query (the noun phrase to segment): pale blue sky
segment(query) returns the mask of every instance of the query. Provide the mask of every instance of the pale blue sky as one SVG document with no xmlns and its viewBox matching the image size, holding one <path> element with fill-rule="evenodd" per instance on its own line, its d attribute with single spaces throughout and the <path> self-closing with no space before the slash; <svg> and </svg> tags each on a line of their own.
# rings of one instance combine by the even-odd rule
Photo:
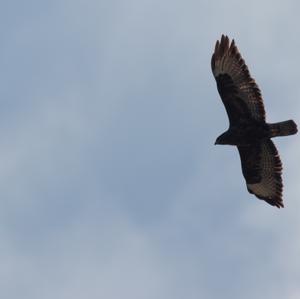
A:
<svg viewBox="0 0 300 299">
<path fill-rule="evenodd" d="M 241 172 L 239 157 L 235 148 L 214 146 L 215 138 L 227 128 L 228 121 L 210 69 L 210 59 L 216 40 L 224 33 L 234 38 L 264 96 L 268 121 L 273 122 L 293 118 L 299 125 L 300 113 L 299 56 L 300 44 L 299 3 L 295 1 L 172 1 L 145 0 L 109 1 L 58 0 L 54 1 L 9 1 L 0 5 L 1 26 L 0 69 L 1 84 L 0 135 L 0 297 L 12 299 L 118 298 L 139 299 L 223 298 L 228 299 L 300 299 L 299 182 L 300 144 L 298 136 L 275 140 L 284 164 L 284 209 L 278 210 L 248 194 Z"/>
</svg>

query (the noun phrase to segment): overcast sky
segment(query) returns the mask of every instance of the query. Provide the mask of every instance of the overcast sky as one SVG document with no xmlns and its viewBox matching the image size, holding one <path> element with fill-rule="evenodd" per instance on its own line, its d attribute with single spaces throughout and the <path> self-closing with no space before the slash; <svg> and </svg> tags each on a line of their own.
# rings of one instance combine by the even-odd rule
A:
<svg viewBox="0 0 300 299">
<path fill-rule="evenodd" d="M 2 1 L 0 8 L 1 25 L 0 70 L 1 81 L 0 100 L 0 297 L 11 299 L 79 299 L 83 298 L 118 299 L 213 299 L 217 298 L 232 299 L 300 299 L 300 212 L 299 183 L 300 143 L 298 135 L 275 140 L 284 165 L 284 209 L 277 209 L 247 193 L 237 150 L 228 146 L 214 146 L 215 138 L 228 128 L 228 120 L 209 66 L 215 42 L 224 33 L 234 39 L 263 93 L 268 121 L 273 122 L 292 118 L 300 124 L 300 86 L 299 82 L 300 42 L 299 1 L 263 1 L 127 0 L 85 0 L 19 1 Z"/>
</svg>

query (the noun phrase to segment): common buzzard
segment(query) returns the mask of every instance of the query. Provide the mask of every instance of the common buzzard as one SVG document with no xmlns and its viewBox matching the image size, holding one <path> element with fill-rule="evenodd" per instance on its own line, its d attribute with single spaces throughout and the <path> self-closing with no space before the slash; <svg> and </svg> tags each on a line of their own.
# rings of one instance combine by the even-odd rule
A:
<svg viewBox="0 0 300 299">
<path fill-rule="evenodd" d="M 271 139 L 272 137 L 292 135 L 297 133 L 297 124 L 292 120 L 269 124 L 265 120 L 265 111 L 262 96 L 259 88 L 250 74 L 248 68 L 240 54 L 233 39 L 231 42 L 227 36 L 222 35 L 221 40 L 216 42 L 215 49 L 211 61 L 212 71 L 217 84 L 217 88 L 228 115 L 229 121 L 229 129 L 217 138 L 215 144 L 224 144 L 237 146 L 240 156 L 243 175 L 246 181 L 247 188 L 250 193 L 272 205 L 279 208 L 284 207 L 282 199 L 282 164 L 279 155 L 275 146 Z"/>
</svg>

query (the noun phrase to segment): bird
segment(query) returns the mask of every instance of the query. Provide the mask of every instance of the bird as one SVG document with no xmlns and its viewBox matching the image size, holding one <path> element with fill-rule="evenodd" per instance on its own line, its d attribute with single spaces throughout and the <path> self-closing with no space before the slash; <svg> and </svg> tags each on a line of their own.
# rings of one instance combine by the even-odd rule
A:
<svg viewBox="0 0 300 299">
<path fill-rule="evenodd" d="M 283 200 L 282 163 L 278 151 L 271 138 L 279 136 L 286 136 L 298 133 L 297 126 L 293 120 L 289 120 L 275 123 L 270 123 L 266 122 L 266 115 L 262 95 L 260 89 L 250 74 L 249 70 L 236 45 L 234 39 L 231 40 L 223 34 L 220 40 L 217 40 L 211 60 L 211 66 L 213 75 L 216 81 L 217 89 L 224 105 L 229 119 L 229 128 L 215 140 L 215 144 L 236 146 L 240 156 L 242 172 L 245 179 L 248 192 L 271 205 L 280 208 L 284 207 Z"/>
</svg>

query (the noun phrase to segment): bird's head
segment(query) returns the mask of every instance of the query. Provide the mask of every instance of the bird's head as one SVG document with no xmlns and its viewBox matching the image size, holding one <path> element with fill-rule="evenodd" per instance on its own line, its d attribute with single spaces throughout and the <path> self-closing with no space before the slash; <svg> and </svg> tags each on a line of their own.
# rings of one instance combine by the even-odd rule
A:
<svg viewBox="0 0 300 299">
<path fill-rule="evenodd" d="M 229 136 L 228 132 L 224 132 L 224 133 L 217 137 L 216 142 L 215 140 L 215 145 L 221 145 L 230 144 L 229 140 L 228 140 L 230 136 Z"/>
<path fill-rule="evenodd" d="M 219 138 L 218 136 L 214 144 L 217 145 L 224 144 L 222 141 L 222 139 L 220 135 Z"/>
</svg>

